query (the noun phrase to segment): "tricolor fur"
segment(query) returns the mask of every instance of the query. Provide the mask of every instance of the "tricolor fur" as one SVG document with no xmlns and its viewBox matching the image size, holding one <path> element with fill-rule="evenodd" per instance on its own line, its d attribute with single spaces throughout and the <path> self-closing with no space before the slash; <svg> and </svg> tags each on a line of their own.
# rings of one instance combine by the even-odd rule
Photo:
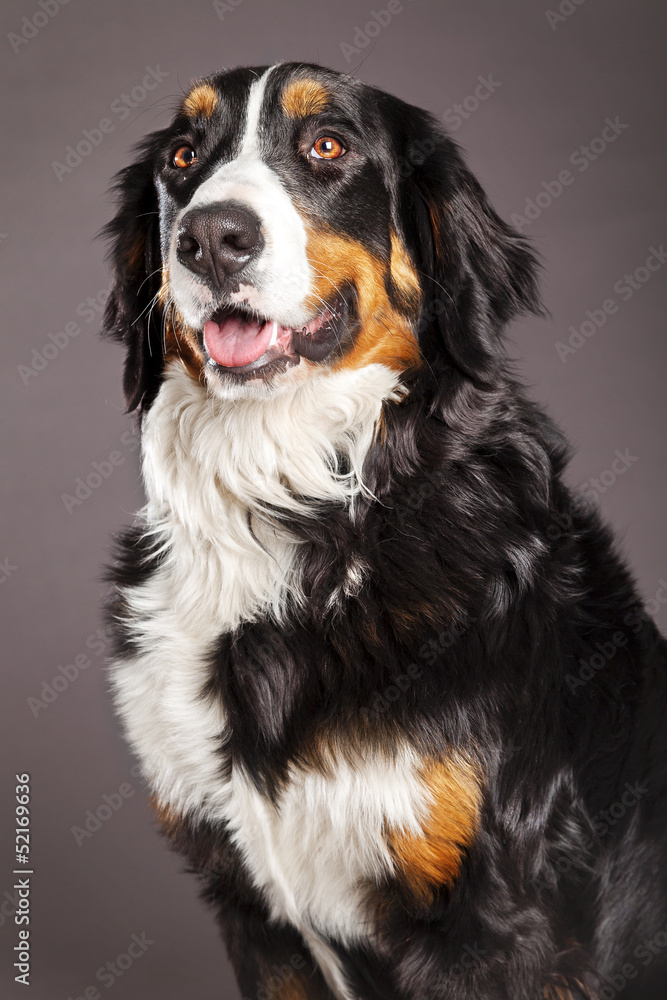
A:
<svg viewBox="0 0 667 1000">
<path fill-rule="evenodd" d="M 626 1000 L 664 997 L 667 949 L 645 950 L 667 927 L 666 857 L 667 695 L 665 647 L 597 515 L 569 493 L 561 478 L 567 452 L 559 433 L 508 374 L 499 336 L 519 312 L 539 312 L 535 259 L 528 245 L 497 216 L 454 145 L 431 116 L 358 81 L 309 64 L 222 72 L 193 86 L 169 127 L 149 137 L 118 181 L 119 210 L 110 227 L 115 283 L 105 328 L 128 348 L 124 383 L 129 409 L 140 409 L 147 504 L 119 543 L 110 613 L 118 650 L 110 674 L 118 710 L 152 791 L 161 826 L 201 877 L 218 915 L 244 997 L 428 1000 L 606 1000 L 624 976 Z M 579 667 L 612 641 L 614 654 L 592 680 L 579 683 Z M 598 817 L 619 803 L 623 815 L 603 829 Z"/>
</svg>

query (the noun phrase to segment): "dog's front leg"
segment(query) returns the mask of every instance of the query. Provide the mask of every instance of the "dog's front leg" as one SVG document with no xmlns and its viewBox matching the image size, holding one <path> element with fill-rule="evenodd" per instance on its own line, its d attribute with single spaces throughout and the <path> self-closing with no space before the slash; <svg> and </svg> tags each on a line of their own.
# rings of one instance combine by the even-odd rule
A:
<svg viewBox="0 0 667 1000">
<path fill-rule="evenodd" d="M 254 912 L 254 908 L 223 906 L 219 918 L 228 953 L 236 974 L 243 1000 L 334 1000 L 334 994 L 330 991 L 305 942 L 298 932 L 290 928 L 269 923 L 263 914 Z"/>
</svg>

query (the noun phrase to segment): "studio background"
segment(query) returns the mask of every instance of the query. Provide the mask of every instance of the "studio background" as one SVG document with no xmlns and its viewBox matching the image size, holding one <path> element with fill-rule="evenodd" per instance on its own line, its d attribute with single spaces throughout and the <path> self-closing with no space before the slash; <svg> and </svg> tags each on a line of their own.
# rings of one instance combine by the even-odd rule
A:
<svg viewBox="0 0 667 1000">
<path fill-rule="evenodd" d="M 0 264 L 2 269 L 2 522 L 0 536 L 0 608 L 3 614 L 1 728 L 4 748 L 0 790 L 0 996 L 55 1000 L 108 994 L 116 1000 L 236 999 L 238 995 L 212 916 L 197 898 L 197 884 L 156 833 L 147 795 L 120 735 L 105 687 L 106 640 L 101 630 L 102 574 L 112 536 L 142 503 L 135 424 L 123 411 L 120 348 L 99 341 L 100 314 L 109 280 L 102 244 L 92 238 L 113 212 L 106 192 L 113 174 L 130 161 L 133 142 L 164 124 L 193 78 L 233 65 L 304 59 L 352 73 L 440 116 L 467 151 L 469 161 L 502 216 L 516 215 L 544 258 L 543 293 L 552 317 L 514 326 L 509 349 L 530 391 L 562 425 L 576 450 L 569 477 L 594 495 L 629 557 L 648 607 L 663 632 L 667 631 L 667 547 L 665 543 L 665 245 L 667 241 L 665 93 L 667 11 L 660 0 L 512 0 L 395 0 L 319 2 L 128 0 L 4 0 L 2 15 Z M 14 774 L 32 775 L 31 987 L 13 982 Z M 134 934 L 145 944 L 122 976 L 95 977 L 127 950 Z"/>
</svg>

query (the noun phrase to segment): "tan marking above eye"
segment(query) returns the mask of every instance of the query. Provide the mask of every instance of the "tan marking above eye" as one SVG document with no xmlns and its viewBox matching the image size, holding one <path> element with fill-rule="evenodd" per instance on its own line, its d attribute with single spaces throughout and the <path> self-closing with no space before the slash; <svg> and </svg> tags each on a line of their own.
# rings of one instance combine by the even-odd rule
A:
<svg viewBox="0 0 667 1000">
<path fill-rule="evenodd" d="M 182 105 L 182 111 L 190 117 L 195 118 L 203 117 L 208 118 L 212 116 L 218 104 L 218 97 L 216 92 L 210 84 L 197 84 L 185 98 Z"/>
<path fill-rule="evenodd" d="M 183 169 L 187 168 L 197 162 L 198 157 L 194 148 L 187 144 L 184 144 L 175 151 L 172 161 L 174 166 Z"/>
<path fill-rule="evenodd" d="M 281 105 L 285 113 L 292 118 L 302 118 L 321 113 L 327 106 L 329 102 L 329 94 L 323 85 L 314 80 L 304 79 L 306 80 L 296 80 L 287 85 L 281 97 Z"/>
<path fill-rule="evenodd" d="M 311 152 L 316 158 L 327 159 L 335 159 L 345 154 L 345 148 L 339 140 L 332 136 L 323 135 L 318 138 L 313 145 Z"/>
</svg>

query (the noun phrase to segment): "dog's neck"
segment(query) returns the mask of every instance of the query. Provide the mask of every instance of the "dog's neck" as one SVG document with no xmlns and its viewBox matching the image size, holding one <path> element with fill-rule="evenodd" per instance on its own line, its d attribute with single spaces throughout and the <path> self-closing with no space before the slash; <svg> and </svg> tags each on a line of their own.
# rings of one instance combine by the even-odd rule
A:
<svg viewBox="0 0 667 1000">
<path fill-rule="evenodd" d="M 365 457 L 374 439 L 384 401 L 397 401 L 403 394 L 397 374 L 379 363 L 355 370 L 317 374 L 290 389 L 262 399 L 226 400 L 212 396 L 176 362 L 167 370 L 163 385 L 143 425 L 143 471 L 148 503 L 145 511 L 154 524 L 166 516 L 183 524 L 194 534 L 214 540 L 218 532 L 221 511 L 238 504 L 253 514 L 265 515 L 267 508 L 307 515 L 318 501 L 347 504 L 365 489 L 362 471 Z"/>
<path fill-rule="evenodd" d="M 265 399 L 229 400 L 215 398 L 176 362 L 169 367 L 159 393 L 145 419 L 142 438 L 143 471 L 147 500 L 142 516 L 166 557 L 165 571 L 174 600 L 183 607 L 184 616 L 224 631 L 269 609 L 280 619 L 288 596 L 301 603 L 297 553 L 300 544 L 281 518 L 317 517 L 324 502 L 352 509 L 355 499 L 368 490 L 363 481 L 364 460 L 374 440 L 385 401 L 398 401 L 404 391 L 395 372 L 380 364 L 336 373 L 318 373 L 293 388 Z"/>
</svg>

